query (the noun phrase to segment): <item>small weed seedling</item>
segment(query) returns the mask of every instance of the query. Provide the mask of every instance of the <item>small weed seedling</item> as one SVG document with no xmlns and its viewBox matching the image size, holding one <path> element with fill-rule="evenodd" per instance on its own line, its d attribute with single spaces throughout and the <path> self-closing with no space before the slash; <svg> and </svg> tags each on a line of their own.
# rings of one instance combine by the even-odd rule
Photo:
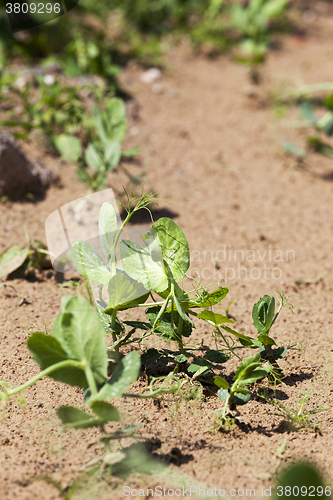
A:
<svg viewBox="0 0 333 500">
<path fill-rule="evenodd" d="M 260 397 L 264 399 L 267 403 L 271 404 L 276 408 L 276 412 L 270 412 L 267 414 L 276 415 L 282 417 L 284 422 L 290 430 L 297 431 L 304 430 L 306 429 L 311 431 L 319 429 L 321 425 L 314 423 L 310 420 L 311 416 L 317 413 L 328 410 L 328 408 L 315 409 L 304 412 L 304 408 L 309 404 L 309 398 L 311 397 L 312 391 L 307 392 L 303 392 L 299 401 L 300 405 L 299 409 L 288 408 L 280 401 L 275 398 L 271 398 L 265 394 L 259 394 Z"/>
<path fill-rule="evenodd" d="M 214 382 L 219 388 L 218 396 L 224 404 L 223 410 L 219 412 L 220 427 L 227 423 L 230 418 L 235 419 L 231 412 L 235 410 L 237 405 L 244 405 L 251 399 L 251 391 L 245 387 L 267 376 L 271 370 L 271 366 L 263 366 L 263 364 L 260 360 L 260 353 L 258 353 L 253 357 L 249 357 L 239 365 L 233 378 L 233 382 L 232 386 L 223 378 L 219 376 L 215 377 Z"/>
<path fill-rule="evenodd" d="M 27 242 L 27 246 L 20 250 L 17 245 L 6 248 L 0 256 L 0 279 L 6 278 L 11 279 L 22 276 L 26 272 L 38 268 L 47 269 L 51 267 L 51 263 L 49 257 L 49 253 L 46 246 L 38 240 L 36 240 L 32 243 L 26 230 L 25 233 Z"/>
</svg>

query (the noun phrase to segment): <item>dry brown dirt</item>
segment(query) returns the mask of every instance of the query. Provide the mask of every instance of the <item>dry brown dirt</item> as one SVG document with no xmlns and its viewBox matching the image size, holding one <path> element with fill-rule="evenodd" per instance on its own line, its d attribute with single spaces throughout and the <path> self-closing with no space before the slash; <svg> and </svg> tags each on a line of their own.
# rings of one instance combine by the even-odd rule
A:
<svg viewBox="0 0 333 500">
<path fill-rule="evenodd" d="M 288 35 L 281 38 L 279 50 L 271 51 L 262 72 L 262 81 L 257 89 L 250 85 L 247 68 L 224 56 L 212 60 L 202 55 L 195 55 L 185 46 L 174 49 L 167 58 L 168 69 L 155 87 L 142 83 L 139 77 L 142 70 L 133 62 L 120 77 L 124 88 L 132 95 L 135 104 L 129 106 L 129 131 L 125 147 L 142 145 L 139 164 L 127 165 L 130 172 L 144 176 L 145 188 L 158 193 L 158 197 L 171 203 L 161 202 L 155 216 L 169 214 L 184 231 L 189 241 L 193 267 L 197 268 L 205 285 L 224 278 L 231 292 L 225 302 L 235 299 L 230 311 L 238 320 L 235 326 L 241 332 L 254 335 L 251 317 L 252 306 L 264 293 L 273 294 L 276 288 L 302 297 L 306 303 L 294 296 L 295 314 L 285 308 L 274 327 L 274 337 L 281 343 L 300 343 L 302 350 L 290 351 L 281 364 L 286 377 L 277 394 L 287 406 L 296 408 L 303 391 L 312 390 L 309 408 L 329 408 L 313 417 L 313 421 L 322 424 L 320 432 L 292 431 L 281 425 L 281 418 L 268 414 L 268 406 L 255 397 L 240 410 L 241 423 L 228 433 L 211 432 L 213 413 L 222 406 L 214 391 L 205 387 L 202 400 L 175 408 L 173 401 L 157 405 L 151 400 L 126 400 L 118 404 L 125 421 L 132 424 L 143 422 L 138 434 L 143 440 L 160 439 L 162 444 L 154 453 L 165 457 L 173 471 L 186 476 L 187 485 L 196 482 L 213 488 L 236 489 L 254 488 L 258 499 L 273 482 L 275 473 L 291 458 L 302 457 L 319 464 L 328 481 L 333 472 L 332 397 L 332 325 L 333 321 L 332 198 L 333 162 L 314 153 L 308 157 L 306 170 L 298 168 L 294 159 L 284 153 L 280 143 L 287 138 L 301 144 L 306 132 L 292 127 L 292 110 L 279 119 L 271 97 L 276 90 L 301 81 L 308 84 L 332 80 L 333 36 L 333 18 L 325 13 L 325 2 L 317 2 L 322 6 L 306 18 L 305 36 Z M 56 487 L 44 481 L 29 479 L 47 476 L 65 487 L 79 477 L 83 466 L 102 452 L 98 446 L 87 447 L 98 434 L 94 431 L 63 432 L 54 410 L 61 404 L 82 405 L 82 392 L 45 378 L 26 391 L 24 406 L 13 398 L 1 412 L 0 431 L 0 499 L 47 500 L 63 498 Z M 45 329 L 59 312 L 62 290 L 54 271 L 43 271 L 27 279 L 15 280 L 0 289 L 1 345 L 0 378 L 17 386 L 39 371 L 26 346 L 29 328 Z M 24 243 L 23 225 L 27 227 L 31 236 L 45 241 L 44 222 L 48 215 L 62 205 L 86 193 L 85 186 L 77 181 L 74 166 L 44 154 L 43 163 L 61 175 L 62 187 L 52 187 L 43 202 L 0 203 L 0 252 L 11 243 Z M 124 498 L 122 486 L 148 489 L 160 484 L 177 485 L 176 479 L 163 480 L 137 475 L 111 486 L 104 482 L 87 485 L 73 495 L 75 499 L 94 498 L 111 499 Z M 123 183 L 132 189 L 122 172 L 110 174 L 109 183 L 117 197 L 121 196 Z M 211 331 L 200 325 L 193 338 L 214 347 Z M 237 364 L 230 360 L 221 368 L 221 375 L 229 377 Z M 33 144 L 22 144 L 23 150 L 38 159 L 39 153 Z M 141 391 L 147 382 L 144 373 L 131 390 Z M 282 454 L 276 450 L 284 440 L 287 446 Z M 297 280 L 311 281 L 296 285 Z M 27 302 L 18 306 L 24 296 Z"/>
</svg>

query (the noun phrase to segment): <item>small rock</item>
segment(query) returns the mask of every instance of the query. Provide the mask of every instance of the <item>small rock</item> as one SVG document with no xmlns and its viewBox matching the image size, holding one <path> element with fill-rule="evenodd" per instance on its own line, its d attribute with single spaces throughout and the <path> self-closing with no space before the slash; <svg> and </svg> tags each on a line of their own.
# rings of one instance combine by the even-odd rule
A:
<svg viewBox="0 0 333 500">
<path fill-rule="evenodd" d="M 144 72 L 140 75 L 140 79 L 143 83 L 150 84 L 161 78 L 162 74 L 160 70 L 157 68 L 151 68 Z"/>
<path fill-rule="evenodd" d="M 47 188 L 53 183 L 57 183 L 59 179 L 54 173 L 47 168 L 38 160 L 34 163 L 29 161 L 20 149 L 10 134 L 6 132 L 0 132 L 0 196 L 5 196 L 11 199 L 19 199 L 30 193 L 39 196 L 43 196 Z"/>
<path fill-rule="evenodd" d="M 46 74 L 43 78 L 44 84 L 48 86 L 50 86 L 54 84 L 55 82 L 55 76 L 51 74 Z"/>
</svg>

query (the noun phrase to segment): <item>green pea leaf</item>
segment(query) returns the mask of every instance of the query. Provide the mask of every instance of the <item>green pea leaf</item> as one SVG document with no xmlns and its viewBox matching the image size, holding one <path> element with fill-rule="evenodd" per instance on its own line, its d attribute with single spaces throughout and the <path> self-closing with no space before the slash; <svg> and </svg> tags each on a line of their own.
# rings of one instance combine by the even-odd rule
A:
<svg viewBox="0 0 333 500">
<path fill-rule="evenodd" d="M 193 355 L 189 352 L 185 352 L 187 353 L 182 353 L 175 356 L 174 355 L 174 360 L 178 363 L 184 363 Z"/>
<path fill-rule="evenodd" d="M 143 284 L 147 290 L 153 290 L 157 292 L 163 292 L 168 286 L 168 278 L 164 270 L 163 262 L 159 261 L 157 262 L 153 260 L 148 249 L 146 249 L 134 243 L 127 240 L 122 240 L 119 246 L 122 263 L 125 272 L 133 279 Z"/>
<path fill-rule="evenodd" d="M 273 350 L 273 359 L 275 360 L 282 359 L 286 356 L 288 349 L 283 347 L 280 347 Z"/>
<path fill-rule="evenodd" d="M 143 365 L 146 366 L 153 363 L 158 362 L 165 366 L 167 365 L 172 358 L 163 352 L 161 352 L 153 348 L 154 349 L 149 349 L 141 356 L 141 360 Z"/>
<path fill-rule="evenodd" d="M 214 383 L 217 387 L 228 390 L 230 387 L 229 383 L 223 378 L 219 376 L 216 376 L 214 379 Z"/>
<path fill-rule="evenodd" d="M 104 311 L 105 314 L 112 314 L 113 309 L 124 310 L 145 302 L 149 295 L 149 291 L 146 290 L 142 284 L 135 280 L 130 279 L 129 277 L 122 273 L 121 274 L 117 274 L 110 279 L 108 287 L 109 295 L 109 300 L 107 308 Z"/>
<path fill-rule="evenodd" d="M 108 171 L 112 171 L 119 163 L 121 156 L 121 143 L 116 139 L 111 139 L 113 140 L 108 140 L 105 145 L 105 159 L 106 167 Z"/>
<path fill-rule="evenodd" d="M 172 318 L 171 313 L 164 312 L 164 313 L 158 323 L 158 327 L 155 327 L 154 332 L 158 334 L 162 337 L 171 340 L 176 340 L 175 327 L 172 322 Z M 152 328 L 155 323 L 157 317 L 161 310 L 161 306 L 150 307 L 146 312 L 146 315 L 151 324 Z M 187 323 L 183 323 L 182 336 L 189 337 L 192 331 L 191 325 Z M 179 319 L 179 314 L 174 311 L 174 321 L 177 326 Z"/>
<path fill-rule="evenodd" d="M 253 307 L 252 313 L 253 323 L 257 330 L 259 335 L 263 335 L 267 334 L 273 322 L 275 313 L 275 298 L 266 295 L 260 299 Z"/>
<path fill-rule="evenodd" d="M 63 406 L 57 409 L 58 416 L 66 427 L 80 428 L 84 429 L 103 425 L 110 421 L 120 421 L 120 416 L 117 409 L 109 403 L 102 401 L 94 401 L 90 405 L 96 416 L 88 414 L 84 411 L 71 406 Z"/>
<path fill-rule="evenodd" d="M 251 391 L 245 388 L 240 387 L 236 387 L 236 390 L 235 388 L 234 392 L 239 393 L 245 395 L 251 395 Z"/>
<path fill-rule="evenodd" d="M 66 353 L 57 339 L 50 335 L 47 335 L 41 332 L 33 332 L 29 337 L 27 341 L 28 347 L 33 358 L 39 365 L 42 370 L 43 370 L 52 365 L 68 359 L 68 357 Z"/>
<path fill-rule="evenodd" d="M 71 247 L 71 254 L 74 266 L 80 274 L 91 282 L 97 284 L 107 284 L 112 277 L 111 271 L 91 245 L 81 240 L 77 240 Z"/>
<path fill-rule="evenodd" d="M 77 137 L 65 134 L 61 134 L 54 137 L 53 141 L 56 148 L 61 157 L 67 161 L 72 162 L 77 162 L 81 155 L 82 151 L 82 147 L 81 142 Z"/>
<path fill-rule="evenodd" d="M 56 411 L 58 416 L 64 425 L 68 427 L 81 428 L 87 428 L 92 427 L 96 425 L 96 419 L 91 415 L 80 409 L 70 406 L 61 406 Z"/>
<path fill-rule="evenodd" d="M 174 294 L 173 298 L 176 309 L 180 317 L 188 324 L 193 328 L 195 328 L 195 326 L 193 322 L 190 318 L 183 310 L 180 305 L 178 300 L 176 296 Z"/>
<path fill-rule="evenodd" d="M 215 326 L 219 325 L 223 323 L 234 323 L 234 321 L 225 316 L 221 315 L 222 314 L 215 313 L 209 310 L 205 309 L 205 310 L 201 312 L 196 316 L 199 318 L 207 321 L 215 325 Z"/>
<path fill-rule="evenodd" d="M 0 278 L 6 277 L 14 271 L 18 269 L 26 260 L 29 254 L 29 249 L 24 247 L 21 251 L 18 246 L 14 246 L 8 248 L 4 250 L 0 256 Z"/>
<path fill-rule="evenodd" d="M 92 400 L 100 400 L 109 399 L 117 397 L 121 397 L 124 392 L 129 388 L 129 385 L 137 379 L 141 365 L 141 361 L 138 352 L 132 351 L 118 363 L 110 379 L 100 390 L 97 396 L 93 396 Z"/>
<path fill-rule="evenodd" d="M 259 335 L 258 337 L 258 341 L 259 341 L 266 345 L 276 345 L 275 341 L 270 337 L 267 335 Z"/>
<path fill-rule="evenodd" d="M 125 137 L 127 129 L 127 125 L 125 105 L 123 100 L 118 98 L 111 98 L 106 101 L 105 110 L 103 117 L 103 123 L 105 132 L 108 139 L 113 139 L 117 140 L 121 143 Z"/>
<path fill-rule="evenodd" d="M 118 410 L 112 405 L 111 404 L 104 401 L 100 401 L 96 400 L 91 403 L 90 406 L 94 413 L 104 422 L 114 421 L 118 421 L 120 420 L 120 416 Z"/>
<path fill-rule="evenodd" d="M 220 388 L 217 394 L 218 394 L 219 399 L 223 402 L 226 402 L 229 396 L 229 390 L 226 388 Z"/>
<path fill-rule="evenodd" d="M 251 339 L 253 338 L 244 335 L 234 330 L 229 327 L 222 325 L 220 325 L 220 328 L 231 334 L 236 336 L 240 340 L 241 344 L 248 347 L 252 347 L 252 345 L 256 346 L 257 347 L 261 347 L 262 343 L 258 341 L 255 339 Z"/>
<path fill-rule="evenodd" d="M 237 390 L 237 394 L 234 394 L 235 404 L 238 405 L 243 405 L 247 403 L 250 399 L 251 397 L 251 393 L 245 394 L 243 394 L 238 391 Z"/>
<path fill-rule="evenodd" d="M 111 264 L 111 263 L 115 257 L 114 254 L 114 245 L 115 239 L 117 234 L 118 224 L 116 213 L 111 203 L 104 202 L 102 206 L 100 211 L 99 224 L 99 235 L 100 239 L 101 247 L 108 263 Z"/>
<path fill-rule="evenodd" d="M 205 353 L 204 358 L 212 362 L 217 363 L 226 363 L 224 362 L 228 361 L 229 357 L 223 352 L 215 350 L 209 350 Z"/>
<path fill-rule="evenodd" d="M 107 377 L 107 354 L 104 330 L 92 305 L 81 297 L 72 297 L 68 298 L 64 297 L 62 304 L 62 308 L 63 312 L 58 316 L 54 324 L 53 335 L 58 341 L 69 358 L 87 363 L 92 371 L 95 380 L 97 384 L 101 384 L 105 382 Z M 81 383 L 76 384 L 82 387 L 89 385 Z"/>
<path fill-rule="evenodd" d="M 123 331 L 123 327 L 117 317 L 116 319 L 116 323 L 114 327 L 115 328 L 111 328 L 111 320 L 110 315 L 108 315 L 103 312 L 105 308 L 105 304 L 102 306 L 97 300 L 96 305 L 96 312 L 105 332 L 111 335 L 113 331 L 119 333 Z"/>
<path fill-rule="evenodd" d="M 34 332 L 29 337 L 27 343 L 30 352 L 33 358 L 38 364 L 42 370 L 43 370 L 54 364 L 71 359 L 62 347 L 59 341 L 54 337 L 50 335 L 47 335 L 41 332 Z M 52 372 L 49 376 L 55 380 L 63 382 L 73 386 L 77 385 L 81 387 L 87 386 L 88 384 L 84 371 L 81 369 L 73 367 L 63 367 L 65 368 L 58 369 Z"/>
<path fill-rule="evenodd" d="M 209 293 L 207 292 L 203 293 L 196 299 L 188 301 L 187 306 L 189 308 L 194 308 L 198 307 L 203 308 L 208 308 L 221 302 L 225 298 L 229 291 L 229 289 L 224 287 L 219 287 L 218 289 L 213 291 Z M 183 308 L 185 303 L 181 302 Z"/>
<path fill-rule="evenodd" d="M 96 171 L 100 170 L 103 165 L 103 160 L 93 144 L 89 144 L 85 152 L 85 160 L 88 166 L 92 168 L 92 169 Z"/>
<path fill-rule="evenodd" d="M 175 222 L 168 218 L 161 218 L 153 224 L 152 229 L 143 236 L 144 241 L 148 239 L 151 240 L 158 238 L 158 242 L 162 252 L 163 258 L 169 267 L 176 282 L 181 281 L 184 277 L 189 267 L 190 259 L 189 248 L 187 240 L 183 232 Z"/>
<path fill-rule="evenodd" d="M 151 329 L 151 324 L 146 322 L 136 321 L 124 321 L 125 324 L 132 327 L 133 328 L 137 329 L 141 329 L 147 331 Z"/>
<path fill-rule="evenodd" d="M 211 370 L 212 366 L 212 364 L 207 360 L 203 359 L 200 359 L 196 358 L 194 362 L 190 364 L 188 368 L 188 372 L 200 374 L 206 373 Z"/>
</svg>

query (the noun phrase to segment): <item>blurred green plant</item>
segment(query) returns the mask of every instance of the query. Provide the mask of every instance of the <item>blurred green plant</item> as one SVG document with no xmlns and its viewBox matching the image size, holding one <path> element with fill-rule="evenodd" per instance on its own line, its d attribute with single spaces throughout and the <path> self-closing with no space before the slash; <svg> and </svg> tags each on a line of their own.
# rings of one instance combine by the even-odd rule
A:
<svg viewBox="0 0 333 500">
<path fill-rule="evenodd" d="M 10 119 L 0 120 L 0 126 L 14 128 L 14 136 L 28 138 L 31 130 L 40 130 L 46 146 L 53 148 L 64 160 L 78 163 L 78 178 L 87 185 L 91 191 L 103 189 L 107 183 L 107 172 L 114 170 L 123 161 L 127 158 L 133 157 L 140 149 L 139 147 L 126 151 L 121 151 L 121 146 L 127 131 L 127 123 L 125 105 L 122 99 L 114 97 L 105 97 L 106 87 L 89 84 L 84 84 L 76 88 L 68 85 L 63 85 L 52 74 L 30 78 L 23 75 L 14 77 L 8 72 L 3 72 L 0 78 L 0 95 L 8 106 L 6 113 Z M 81 92 L 90 95 L 90 101 L 94 102 L 92 112 L 88 112 L 89 103 L 85 102 Z M 142 179 L 132 176 L 123 166 L 122 168 L 134 183 L 140 183 Z M 93 173 L 89 173 L 86 166 L 92 167 Z"/>
<path fill-rule="evenodd" d="M 247 358 L 242 362 L 239 365 L 233 378 L 234 383 L 230 386 L 226 379 L 219 376 L 215 377 L 214 382 L 217 387 L 219 387 L 218 396 L 221 401 L 224 402 L 224 407 L 218 414 L 221 428 L 226 423 L 228 423 L 228 418 L 235 419 L 231 412 L 235 411 L 237 405 L 244 405 L 251 399 L 251 391 L 246 386 L 252 384 L 258 380 L 262 379 L 269 375 L 271 368 L 270 366 L 264 366 L 260 359 L 260 353 L 258 353 L 253 357 Z"/>
<path fill-rule="evenodd" d="M 305 147 L 300 147 L 297 145 L 288 141 L 283 142 L 283 146 L 286 151 L 295 156 L 300 160 L 304 160 L 308 152 L 312 150 L 313 151 L 318 152 L 333 159 L 333 148 L 331 144 L 327 143 L 327 140 L 333 136 L 333 93 L 322 99 L 314 101 L 308 98 L 304 98 L 304 90 L 299 107 L 301 118 L 305 121 L 301 125 L 302 127 L 311 128 L 315 132 L 307 137 Z M 323 113 L 321 117 L 318 117 L 316 113 L 316 108 L 322 109 Z M 310 92 L 313 92 L 309 86 Z"/>
<path fill-rule="evenodd" d="M 18 73 L 13 75 L 8 72 L 1 72 L 0 77 L 0 94 L 2 101 L 7 103 L 6 113 L 10 119 L 6 120 L 0 120 L 0 127 L 18 127 L 24 130 L 13 135 L 27 138 L 30 130 L 41 129 L 52 145 L 56 146 L 55 139 L 59 134 L 76 134 L 82 132 L 87 116 L 84 103 L 79 93 L 80 89 L 89 87 L 89 84 L 76 87 L 61 84 L 57 78 L 52 75 L 39 76 L 30 76 Z M 91 91 L 98 95 L 99 89 L 90 86 Z"/>
<path fill-rule="evenodd" d="M 67 76 L 79 76 L 85 74 L 100 74 L 111 85 L 119 91 L 117 80 L 121 64 L 134 57 L 144 64 L 149 65 L 162 64 L 162 55 L 184 35 L 198 47 L 203 45 L 209 48 L 211 52 L 231 49 L 235 42 L 234 30 L 241 39 L 240 44 L 244 59 L 254 62 L 262 61 L 270 42 L 270 33 L 283 16 L 288 0 L 252 0 L 247 6 L 235 5 L 225 0 L 139 0 L 134 3 L 130 0 L 104 0 L 97 3 L 90 0 L 81 0 L 73 11 L 44 25 L 35 28 L 23 34 L 12 35 L 4 9 L 0 11 L 0 69 L 13 57 L 19 56 L 29 62 L 42 59 L 45 63 L 58 63 Z"/>
<path fill-rule="evenodd" d="M 124 102 L 118 98 L 108 98 L 105 103 L 104 110 L 95 105 L 92 112 L 91 123 L 92 130 L 84 156 L 85 162 L 94 172 L 91 176 L 81 164 L 78 170 L 79 179 L 87 184 L 92 191 L 103 189 L 107 183 L 106 173 L 113 170 L 120 165 L 122 159 L 134 156 L 140 149 L 140 146 L 122 153 L 121 146 L 127 131 L 127 122 Z M 139 184 L 141 180 L 134 179 Z"/>
<path fill-rule="evenodd" d="M 241 54 L 239 60 L 253 64 L 263 62 L 267 51 L 272 39 L 271 34 L 274 24 L 276 25 L 282 19 L 290 0 L 251 0 L 246 6 L 239 4 L 234 4 L 231 9 L 231 19 L 233 28 L 240 34 L 241 38 L 239 46 L 241 50 Z"/>
<path fill-rule="evenodd" d="M 51 262 L 49 257 L 49 253 L 45 244 L 38 240 L 31 241 L 27 231 L 24 227 L 27 244 L 25 248 L 19 249 L 18 245 L 13 245 L 6 248 L 0 255 L 0 279 L 14 279 L 22 276 L 27 272 L 36 268 L 45 269 L 51 268 Z"/>
<path fill-rule="evenodd" d="M 316 466 L 304 461 L 297 461 L 287 465 L 279 473 L 276 479 L 276 486 L 274 491 L 273 500 L 295 500 L 300 498 L 331 498 L 332 491 L 331 486 L 325 484 L 321 473 Z"/>
</svg>

